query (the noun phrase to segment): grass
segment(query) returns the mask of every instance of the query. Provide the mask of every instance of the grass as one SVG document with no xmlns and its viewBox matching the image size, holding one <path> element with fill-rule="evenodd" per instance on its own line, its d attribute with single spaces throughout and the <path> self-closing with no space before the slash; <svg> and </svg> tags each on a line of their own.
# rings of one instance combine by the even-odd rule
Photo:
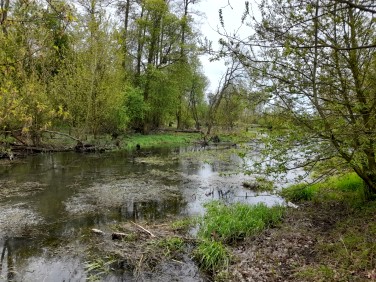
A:
<svg viewBox="0 0 376 282">
<path fill-rule="evenodd" d="M 355 207 L 361 205 L 364 201 L 364 188 L 362 179 L 354 173 L 348 173 L 348 174 L 332 177 L 321 183 L 317 183 L 312 185 L 302 184 L 293 185 L 286 188 L 281 191 L 281 196 L 292 202 L 312 201 L 319 202 L 328 202 L 332 201 L 343 202 Z"/>
<path fill-rule="evenodd" d="M 270 192 L 274 190 L 273 183 L 272 181 L 268 181 L 267 179 L 259 177 L 260 178 L 256 178 L 256 182 L 243 182 L 243 187 L 255 192 Z"/>
<path fill-rule="evenodd" d="M 179 220 L 177 220 L 171 223 L 171 228 L 175 231 L 182 232 L 180 233 L 185 233 L 189 231 L 189 229 L 194 227 L 197 223 L 197 218 L 193 217 L 189 218 L 188 216 L 188 218 L 184 218 Z"/>
<path fill-rule="evenodd" d="M 272 226 L 279 222 L 283 213 L 283 208 L 279 206 L 269 207 L 263 204 L 251 205 L 240 203 L 233 204 L 228 206 L 217 201 L 214 201 L 209 203 L 205 206 L 207 210 L 200 227 L 199 236 L 206 239 L 214 238 L 225 243 L 231 243 L 248 236 L 252 236 L 257 234 L 264 229 Z"/>
<path fill-rule="evenodd" d="M 210 273 L 214 274 L 220 270 L 227 269 L 230 261 L 230 253 L 226 248 L 221 242 L 204 239 L 198 246 L 194 252 L 194 255 L 200 266 L 204 270 Z"/>
<path fill-rule="evenodd" d="M 318 258 L 315 263 L 311 263 L 300 268 L 295 271 L 295 277 L 300 281 L 376 281 L 376 241 L 375 237 L 376 231 L 376 201 L 365 201 L 363 181 L 354 173 L 348 173 L 348 174 L 332 177 L 322 183 L 318 183 L 310 186 L 304 185 L 297 185 L 291 186 L 283 190 L 281 194 L 289 200 L 297 202 L 311 201 L 320 204 L 321 208 L 326 203 L 330 203 L 329 207 L 335 207 L 335 204 L 342 208 L 343 217 L 338 219 L 332 228 L 317 236 L 317 243 L 315 247 L 315 253 Z"/>
<path fill-rule="evenodd" d="M 214 201 L 206 204 L 206 215 L 201 219 L 198 235 L 200 242 L 194 253 L 196 259 L 203 270 L 215 274 L 224 274 L 223 269 L 227 267 L 231 260 L 231 256 L 225 245 L 233 243 L 248 236 L 253 236 L 258 234 L 263 230 L 276 224 L 281 220 L 283 213 L 283 208 L 279 206 L 269 207 L 263 204 L 251 205 L 241 203 L 237 203 L 230 205 L 226 205 L 218 201 Z"/>
<path fill-rule="evenodd" d="M 376 232 L 376 202 L 368 202 L 360 208 L 356 209 L 354 213 L 336 224 L 335 228 L 323 238 L 319 239 L 318 245 L 316 246 L 317 254 L 320 259 L 318 263 L 306 266 L 296 272 L 296 277 L 301 280 L 308 281 L 376 281 L 376 240 L 375 236 Z"/>
<path fill-rule="evenodd" d="M 123 138 L 121 142 L 121 147 L 125 149 L 135 149 L 137 144 L 139 144 L 141 148 L 149 148 L 157 146 L 161 147 L 162 146 L 174 146 L 189 143 L 200 138 L 200 135 L 195 133 L 168 133 L 164 134 L 160 134 L 146 135 L 137 134 L 128 136 Z"/>
<path fill-rule="evenodd" d="M 185 242 L 182 238 L 176 237 L 167 237 L 165 238 L 160 239 L 162 240 L 157 241 L 157 246 L 164 255 L 166 257 L 174 257 L 179 253 L 180 253 L 184 250 L 185 246 Z"/>
<path fill-rule="evenodd" d="M 111 271 L 111 266 L 117 261 L 115 258 L 111 257 L 107 257 L 103 258 L 95 258 L 95 259 L 91 261 L 87 261 L 85 264 L 85 270 L 88 275 L 87 280 L 90 281 L 100 281 L 104 275 L 109 274 Z"/>
</svg>

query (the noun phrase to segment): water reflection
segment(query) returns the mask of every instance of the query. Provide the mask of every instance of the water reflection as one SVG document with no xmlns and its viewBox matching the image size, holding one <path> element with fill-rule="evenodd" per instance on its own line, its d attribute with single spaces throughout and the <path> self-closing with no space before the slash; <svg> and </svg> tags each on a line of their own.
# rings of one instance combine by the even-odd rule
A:
<svg viewBox="0 0 376 282">
<path fill-rule="evenodd" d="M 263 194 L 257 195 L 243 188 L 243 181 L 252 180 L 252 177 L 240 174 L 221 175 L 233 171 L 235 165 L 243 161 L 235 155 L 230 156 L 230 162 L 216 161 L 210 164 L 193 159 L 178 159 L 179 154 L 193 148 L 180 148 L 178 149 L 156 149 L 147 153 L 147 157 L 134 159 L 132 153 L 122 152 L 98 154 L 59 153 L 55 154 L 43 154 L 29 157 L 10 167 L 0 167 L 0 183 L 12 180 L 14 187 L 27 183 L 41 183 L 44 189 L 34 191 L 32 185 L 26 194 L 11 193 L 5 198 L 0 200 L 0 214 L 11 206 L 22 205 L 25 214 L 35 215 L 40 221 L 35 225 L 29 226 L 27 222 L 20 229 L 7 231 L 12 225 L 0 216 L 0 235 L 0 281 L 24 280 L 29 281 L 82 281 L 86 279 L 83 271 L 82 252 L 82 241 L 76 242 L 78 238 L 85 238 L 91 228 L 106 229 L 110 224 L 128 220 L 153 222 L 165 219 L 174 215 L 196 215 L 204 213 L 203 203 L 215 199 L 219 199 L 227 203 L 238 201 L 249 203 L 264 202 L 270 205 L 283 202 L 280 198 Z M 58 255 L 62 247 L 66 245 L 73 249 L 68 254 Z M 79 244 L 77 249 L 71 245 Z"/>
</svg>

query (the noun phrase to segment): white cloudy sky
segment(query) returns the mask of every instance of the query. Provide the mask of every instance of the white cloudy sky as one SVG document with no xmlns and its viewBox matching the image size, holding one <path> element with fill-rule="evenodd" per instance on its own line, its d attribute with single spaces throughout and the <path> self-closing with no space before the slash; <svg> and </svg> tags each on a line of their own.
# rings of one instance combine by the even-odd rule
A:
<svg viewBox="0 0 376 282">
<path fill-rule="evenodd" d="M 218 11 L 222 8 L 222 11 L 226 30 L 228 33 L 232 33 L 240 28 L 241 22 L 241 17 L 244 11 L 245 5 L 243 0 L 201 0 L 199 3 L 194 5 L 194 9 L 198 10 L 205 15 L 200 21 L 202 23 L 201 30 L 202 35 L 213 41 L 213 46 L 217 43 L 220 37 L 216 30 L 221 28 L 219 21 Z M 204 55 L 201 59 L 205 74 L 209 79 L 210 82 L 209 91 L 214 91 L 217 87 L 219 81 L 226 69 L 223 61 L 209 62 L 209 57 Z M 247 27 L 243 26 L 240 31 L 244 34 Z"/>
</svg>

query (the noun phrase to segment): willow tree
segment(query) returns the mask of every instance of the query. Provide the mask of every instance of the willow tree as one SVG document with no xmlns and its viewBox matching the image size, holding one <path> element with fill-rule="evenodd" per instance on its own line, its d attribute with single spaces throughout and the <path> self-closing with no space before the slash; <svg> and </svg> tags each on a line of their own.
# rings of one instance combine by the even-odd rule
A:
<svg viewBox="0 0 376 282">
<path fill-rule="evenodd" d="M 70 22 L 69 13 L 71 8 L 63 1 L 54 1 L 54 10 L 50 4 L 45 5 L 37 1 L 1 1 L 0 24 L 1 24 L 0 37 L 0 125 L 1 129 L 10 134 L 19 141 L 25 144 L 32 143 L 37 146 L 41 141 L 40 131 L 51 126 L 51 120 L 58 115 L 48 95 L 47 84 L 56 71 L 59 63 L 63 58 L 63 50 L 66 45 L 63 39 L 67 39 L 65 29 Z"/>
<path fill-rule="evenodd" d="M 271 96 L 270 103 L 279 110 L 290 123 L 284 125 L 293 128 L 284 137 L 282 142 L 272 144 L 278 145 L 270 147 L 273 151 L 271 158 L 279 164 L 278 168 L 286 170 L 298 165 L 311 169 L 320 164 L 327 163 L 328 172 L 338 169 L 350 167 L 364 180 L 368 195 L 376 193 L 376 167 L 375 150 L 376 128 L 376 93 L 374 85 L 375 76 L 376 24 L 375 18 L 376 12 L 374 1 L 368 0 L 351 1 L 337 0 L 292 0 L 288 1 L 264 0 L 258 7 L 262 17 L 257 21 L 251 13 L 250 3 L 246 2 L 246 8 L 242 19 L 250 28 L 246 39 L 236 36 L 227 36 L 227 40 L 222 42 L 224 50 L 237 58 L 252 77 L 252 90 L 266 92 Z M 288 145 L 301 144 L 303 153 L 294 155 L 288 154 Z"/>
</svg>

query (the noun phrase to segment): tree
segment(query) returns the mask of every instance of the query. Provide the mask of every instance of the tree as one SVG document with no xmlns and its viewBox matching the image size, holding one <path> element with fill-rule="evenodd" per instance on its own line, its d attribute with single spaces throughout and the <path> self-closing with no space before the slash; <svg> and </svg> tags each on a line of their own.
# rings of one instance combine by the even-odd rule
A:
<svg viewBox="0 0 376 282">
<path fill-rule="evenodd" d="M 216 114 L 223 98 L 228 92 L 229 88 L 233 87 L 236 83 L 236 81 L 239 77 L 239 72 L 242 65 L 236 60 L 232 58 L 226 71 L 221 78 L 217 88 L 215 92 L 209 95 L 209 106 L 207 116 L 207 131 L 206 135 L 210 136 L 212 128 L 214 124 Z"/>
<path fill-rule="evenodd" d="M 48 95 L 47 83 L 57 65 L 56 50 L 64 45 L 55 46 L 57 35 L 53 36 L 51 32 L 52 27 L 50 23 L 54 21 L 65 25 L 69 23 L 69 19 L 62 19 L 62 13 L 68 12 L 69 7 L 62 2 L 59 2 L 59 10 L 50 11 L 49 8 L 36 1 L 5 1 L 1 1 L 1 22 L 2 28 L 0 32 L 0 82 L 2 86 L 0 90 L 1 94 L 0 99 L 1 106 L 0 113 L 0 128 L 7 134 L 9 133 L 24 144 L 40 145 L 41 141 L 40 131 L 47 128 L 51 125 L 50 120 L 56 115 Z M 60 39 L 64 36 L 64 32 L 60 29 Z"/>
<path fill-rule="evenodd" d="M 244 40 L 237 36 L 227 36 L 227 41 L 222 41 L 224 50 L 239 60 L 252 78 L 252 89 L 256 91 L 268 91 L 272 97 L 270 102 L 280 108 L 286 119 L 291 121 L 289 135 L 284 138 L 284 145 L 293 145 L 288 140 L 299 139 L 305 154 L 295 160 L 299 166 L 307 166 L 311 169 L 324 161 L 340 160 L 341 167 L 336 161 L 337 168 L 346 166 L 351 168 L 365 181 L 367 193 L 376 195 L 376 161 L 375 157 L 376 109 L 376 93 L 371 82 L 374 72 L 376 40 L 375 30 L 375 4 L 369 0 L 352 1 L 336 0 L 295 0 L 287 1 L 265 0 L 260 4 L 261 20 L 257 21 L 250 13 L 251 9 L 248 2 L 242 19 L 255 31 Z M 274 146 L 274 161 L 279 163 L 279 168 L 286 169 L 291 168 L 291 154 L 282 153 L 281 143 L 278 148 Z M 285 152 L 289 151 L 283 146 Z"/>
</svg>

